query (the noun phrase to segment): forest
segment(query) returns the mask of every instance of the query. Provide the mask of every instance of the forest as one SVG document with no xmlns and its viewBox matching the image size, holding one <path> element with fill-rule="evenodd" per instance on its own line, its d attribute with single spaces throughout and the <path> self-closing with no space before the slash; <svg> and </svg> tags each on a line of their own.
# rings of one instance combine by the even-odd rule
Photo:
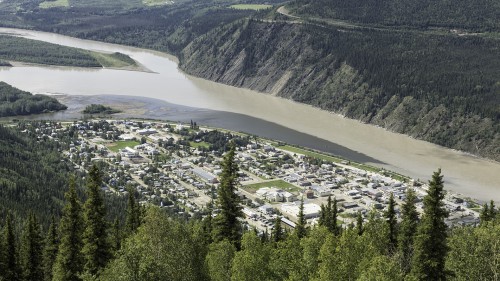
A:
<svg viewBox="0 0 500 281">
<path fill-rule="evenodd" d="M 439 28 L 468 30 L 470 32 L 500 32 L 500 24 L 498 20 L 500 5 L 499 1 L 489 0 L 480 0 L 476 1 L 464 0 L 444 0 L 440 1 L 424 0 L 417 1 L 405 0 L 385 0 L 381 1 L 365 0 L 350 1 L 346 0 L 298 0 L 291 3 L 290 7 L 296 13 L 303 16 L 317 17 L 327 19 L 338 19 L 367 24 L 395 27 L 399 26 L 416 28 L 420 29 Z"/>
<path fill-rule="evenodd" d="M 90 67 L 103 67 L 97 60 L 88 53 L 88 52 L 74 48 L 66 47 L 49 43 L 10 36 L 0 35 L 0 59 L 10 61 L 16 61 L 30 63 L 67 66 Z"/>
<path fill-rule="evenodd" d="M 44 95 L 32 95 L 31 93 L 19 90 L 4 82 L 0 82 L 0 117 L 1 117 L 36 114 L 57 111 L 64 110 L 68 108 L 54 98 Z"/>
<path fill-rule="evenodd" d="M 338 209 L 336 199 L 330 200 L 322 208 L 319 226 L 306 226 L 302 203 L 295 229 L 285 228 L 277 217 L 272 233 L 256 233 L 253 229 L 243 230 L 240 221 L 242 214 L 239 198 L 236 194 L 238 165 L 234 162 L 234 145 L 225 155 L 221 165 L 223 170 L 217 198 L 213 206 L 209 206 L 206 215 L 188 220 L 168 216 L 166 211 L 158 207 L 139 205 L 133 191 L 128 194 L 125 216 L 114 220 L 107 218 L 107 207 L 100 187 L 103 176 L 97 164 L 91 167 L 84 180 L 77 183 L 71 175 L 58 189 L 66 191 L 60 216 L 51 216 L 49 227 L 41 227 L 37 213 L 29 212 L 23 219 L 8 212 L 1 216 L 0 278 L 7 280 L 263 280 L 495 280 L 499 273 L 500 214 L 498 208 L 492 202 L 483 206 L 480 225 L 450 228 L 443 222 L 448 214 L 443 204 L 444 182 L 440 170 L 436 171 L 430 181 L 428 193 L 424 198 L 424 212 L 420 215 L 415 208 L 415 192 L 410 188 L 403 204 L 397 207 L 392 196 L 386 211 L 381 215 L 372 212 L 365 221 L 359 213 L 356 224 L 341 226 L 337 224 Z M 1 128 L 3 139 L 13 137 L 6 128 Z M 396 220 L 396 209 L 401 213 L 401 221 Z"/>
</svg>

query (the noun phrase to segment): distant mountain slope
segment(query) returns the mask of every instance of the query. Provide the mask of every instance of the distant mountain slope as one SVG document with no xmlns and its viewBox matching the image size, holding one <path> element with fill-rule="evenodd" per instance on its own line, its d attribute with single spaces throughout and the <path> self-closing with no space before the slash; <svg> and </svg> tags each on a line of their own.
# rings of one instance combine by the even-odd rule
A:
<svg viewBox="0 0 500 281">
<path fill-rule="evenodd" d="M 394 32 L 367 30 L 339 30 L 316 25 L 276 23 L 254 20 L 249 20 L 243 24 L 237 23 L 213 31 L 199 38 L 185 48 L 180 65 L 182 69 L 192 74 L 223 83 L 270 93 L 344 114 L 348 117 L 357 119 L 449 147 L 471 152 L 500 160 L 500 52 L 497 41 L 478 37 L 466 37 L 408 32 Z"/>
<path fill-rule="evenodd" d="M 423 28 L 432 27 L 441 27 L 476 30 L 477 31 L 500 31 L 500 1 L 494 0 L 400 0 L 298 0 L 290 4 L 290 9 L 300 16 L 308 16 L 339 19 L 368 24 L 378 24 L 396 26 L 410 26 Z"/>
</svg>

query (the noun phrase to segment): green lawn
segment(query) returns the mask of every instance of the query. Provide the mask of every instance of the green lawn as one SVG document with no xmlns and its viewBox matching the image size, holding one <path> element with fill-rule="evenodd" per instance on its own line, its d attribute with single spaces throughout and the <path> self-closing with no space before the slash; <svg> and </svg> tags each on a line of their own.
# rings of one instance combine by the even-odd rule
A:
<svg viewBox="0 0 500 281">
<path fill-rule="evenodd" d="M 129 147 L 133 148 L 135 146 L 140 144 L 139 142 L 135 141 L 119 141 L 108 145 L 108 147 L 109 149 L 114 152 L 119 152 L 120 149 L 124 149 L 125 147 Z"/>
<path fill-rule="evenodd" d="M 229 7 L 232 8 L 242 10 L 258 10 L 267 9 L 272 7 L 272 5 L 262 4 L 236 4 Z"/>
<path fill-rule="evenodd" d="M 190 146 L 196 148 L 200 147 L 204 147 L 208 149 L 210 146 L 210 144 L 206 142 L 202 141 L 203 142 L 195 142 L 191 141 L 190 144 Z"/>
<path fill-rule="evenodd" d="M 282 180 L 272 180 L 274 181 L 263 182 L 261 183 L 251 184 L 243 186 L 244 189 L 250 192 L 254 192 L 259 189 L 265 187 L 275 187 L 286 191 L 293 192 L 297 192 L 301 190 L 300 188 Z"/>
<path fill-rule="evenodd" d="M 57 0 L 53 1 L 46 1 L 39 4 L 39 7 L 43 9 L 45 9 L 57 7 L 69 7 L 69 1 L 67 0 Z"/>
</svg>

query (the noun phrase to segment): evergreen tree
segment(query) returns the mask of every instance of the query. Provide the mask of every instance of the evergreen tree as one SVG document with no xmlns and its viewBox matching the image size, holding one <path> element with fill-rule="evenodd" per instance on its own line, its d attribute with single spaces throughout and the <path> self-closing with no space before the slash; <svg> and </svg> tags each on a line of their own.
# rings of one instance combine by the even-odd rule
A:
<svg viewBox="0 0 500 281">
<path fill-rule="evenodd" d="M 406 194 L 406 198 L 401 210 L 402 221 L 399 228 L 398 243 L 398 250 L 399 256 L 401 260 L 401 267 L 404 274 L 407 274 L 411 268 L 411 259 L 413 255 L 413 250 L 414 238 L 417 228 L 419 215 L 417 211 L 415 206 L 416 200 L 416 195 L 414 189 L 408 189 Z"/>
<path fill-rule="evenodd" d="M 320 216 L 318 220 L 318 225 L 321 226 L 327 227 L 327 209 L 325 205 L 323 204 L 321 204 L 320 209 Z"/>
<path fill-rule="evenodd" d="M 283 231 L 281 225 L 281 217 L 279 216 L 277 216 L 275 220 L 273 232 L 272 230 L 273 241 L 276 242 L 278 242 L 282 240 L 283 238 Z"/>
<path fill-rule="evenodd" d="M 104 268 L 111 256 L 110 246 L 108 238 L 108 231 L 107 223 L 105 219 L 106 212 L 103 197 L 101 194 L 101 190 L 102 178 L 99 170 L 95 164 L 91 168 L 88 175 L 86 187 L 87 189 L 87 199 L 83 207 L 83 211 L 85 228 L 83 234 L 83 247 L 82 251 L 84 258 L 84 266 L 86 273 L 95 277 L 101 269 Z"/>
<path fill-rule="evenodd" d="M 126 234 L 129 234 L 134 233 L 139 226 L 140 224 L 141 216 L 140 214 L 141 212 L 139 204 L 136 202 L 135 197 L 134 191 L 132 188 L 128 188 L 128 195 L 127 214 L 126 219 L 125 228 L 128 233 Z"/>
<path fill-rule="evenodd" d="M 363 233 L 363 219 L 362 215 L 360 211 L 358 211 L 356 223 L 356 226 L 357 234 L 361 236 Z"/>
<path fill-rule="evenodd" d="M 395 209 L 395 202 L 393 193 L 391 193 L 387 210 L 384 215 L 384 216 L 386 220 L 388 230 L 389 252 L 392 254 L 397 247 L 397 221 Z"/>
<path fill-rule="evenodd" d="M 230 150 L 225 154 L 222 164 L 222 171 L 218 193 L 217 204 L 220 212 L 213 220 L 213 239 L 217 242 L 227 239 L 238 248 L 241 235 L 240 231 L 241 227 L 238 218 L 244 217 L 240 205 L 240 199 L 236 193 L 237 176 L 238 167 L 234 160 L 235 154 L 235 145 L 231 144 Z"/>
<path fill-rule="evenodd" d="M 16 244 L 16 239 L 14 231 L 13 218 L 11 213 L 8 213 L 6 218 L 5 225 L 3 231 L 3 248 L 4 252 L 3 257 L 4 269 L 3 276 L 5 280 L 19 280 L 21 276 L 20 277 L 20 272 L 18 260 L 18 256 Z"/>
<path fill-rule="evenodd" d="M 40 225 L 37 220 L 34 214 L 30 212 L 27 224 L 23 235 L 21 253 L 21 257 L 22 273 L 24 280 L 43 280 L 42 253 L 42 237 L 40 231 Z"/>
<path fill-rule="evenodd" d="M 492 200 L 490 200 L 489 214 L 489 218 L 490 220 L 494 220 L 496 217 L 497 213 L 496 208 L 494 204 L 494 201 Z"/>
<path fill-rule="evenodd" d="M 58 240 L 57 227 L 54 216 L 52 216 L 51 221 L 45 240 L 42 260 L 43 262 L 43 269 L 44 279 L 42 280 L 48 281 L 52 281 L 52 276 L 53 266 L 55 262 L 58 250 Z"/>
<path fill-rule="evenodd" d="M 337 225 L 338 215 L 337 199 L 334 197 L 332 205 L 330 209 L 331 209 L 331 219 L 332 231 L 334 235 L 339 235 L 341 231 L 341 228 Z"/>
<path fill-rule="evenodd" d="M 489 207 L 487 203 L 486 202 L 483 206 L 483 208 L 480 214 L 480 220 L 481 224 L 485 223 L 489 221 L 490 221 L 490 212 Z"/>
<path fill-rule="evenodd" d="M 295 229 L 296 235 L 300 238 L 302 238 L 306 236 L 306 221 L 304 213 L 304 201 L 302 197 L 300 203 L 298 218 L 298 221 Z"/>
<path fill-rule="evenodd" d="M 112 227 L 111 240 L 111 247 L 114 254 L 116 254 L 119 250 L 121 246 L 122 232 L 118 218 L 116 218 L 113 223 Z"/>
<path fill-rule="evenodd" d="M 202 221 L 202 228 L 204 233 L 205 239 L 207 245 L 212 243 L 213 242 L 212 237 L 212 230 L 213 232 L 212 223 L 212 217 L 213 213 L 212 208 L 212 203 L 210 203 L 209 206 L 208 214 L 207 215 Z"/>
<path fill-rule="evenodd" d="M 78 276 L 81 274 L 83 267 L 83 258 L 81 254 L 82 244 L 83 221 L 81 213 L 81 204 L 77 196 L 74 177 L 70 177 L 70 183 L 69 190 L 65 195 L 66 201 L 59 227 L 60 242 L 56 259 L 54 264 L 53 273 L 53 281 L 77 281 L 82 279 Z"/>
<path fill-rule="evenodd" d="M 332 205 L 331 196 L 329 196 L 327 201 L 326 212 L 325 221 L 326 221 L 325 225 L 333 234 L 334 228 L 336 225 L 336 221 L 335 224 L 332 222 Z"/>
<path fill-rule="evenodd" d="M 429 183 L 429 188 L 428 193 L 424 199 L 424 213 L 415 238 L 415 245 L 411 274 L 415 277 L 421 280 L 446 280 L 445 263 L 445 259 L 448 251 L 447 242 L 447 227 L 444 220 L 449 215 L 444 206 L 443 200 L 445 195 L 443 183 L 443 177 L 441 174 L 441 168 L 434 173 Z"/>
</svg>

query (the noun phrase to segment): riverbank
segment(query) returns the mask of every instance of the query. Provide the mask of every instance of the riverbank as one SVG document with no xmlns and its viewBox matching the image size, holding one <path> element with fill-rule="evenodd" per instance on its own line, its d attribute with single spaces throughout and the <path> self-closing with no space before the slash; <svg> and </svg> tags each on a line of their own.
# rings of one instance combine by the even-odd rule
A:
<svg viewBox="0 0 500 281">
<path fill-rule="evenodd" d="M 482 200 L 493 199 L 500 202 L 500 163 L 480 158 L 391 132 L 306 105 L 253 91 L 233 87 L 190 76 L 180 71 L 172 57 L 152 51 L 73 38 L 54 34 L 23 30 L 22 33 L 28 33 L 30 37 L 55 43 L 87 49 L 111 52 L 120 52 L 128 55 L 157 74 L 102 69 L 94 71 L 52 69 L 44 67 L 0 69 L 2 79 L 8 83 L 25 90 L 36 93 L 65 93 L 71 95 L 89 96 L 100 95 L 119 95 L 158 99 L 177 106 L 185 106 L 196 109 L 195 113 L 211 122 L 218 122 L 215 127 L 236 126 L 235 131 L 246 131 L 259 135 L 263 133 L 274 134 L 286 134 L 289 130 L 310 136 L 323 141 L 317 149 L 324 151 L 336 147 L 348 149 L 356 157 L 365 158 L 362 162 L 398 172 L 416 179 L 427 180 L 438 167 L 442 168 L 448 188 L 465 195 Z M 192 119 L 193 111 L 185 111 L 181 113 L 187 122 Z M 156 115 L 169 115 L 158 106 L 155 110 Z M 270 124 L 276 126 L 272 132 L 266 128 Z M 220 113 L 216 119 L 212 115 L 214 110 Z M 30 77 L 30 81 L 26 81 L 25 77 Z"/>
</svg>

